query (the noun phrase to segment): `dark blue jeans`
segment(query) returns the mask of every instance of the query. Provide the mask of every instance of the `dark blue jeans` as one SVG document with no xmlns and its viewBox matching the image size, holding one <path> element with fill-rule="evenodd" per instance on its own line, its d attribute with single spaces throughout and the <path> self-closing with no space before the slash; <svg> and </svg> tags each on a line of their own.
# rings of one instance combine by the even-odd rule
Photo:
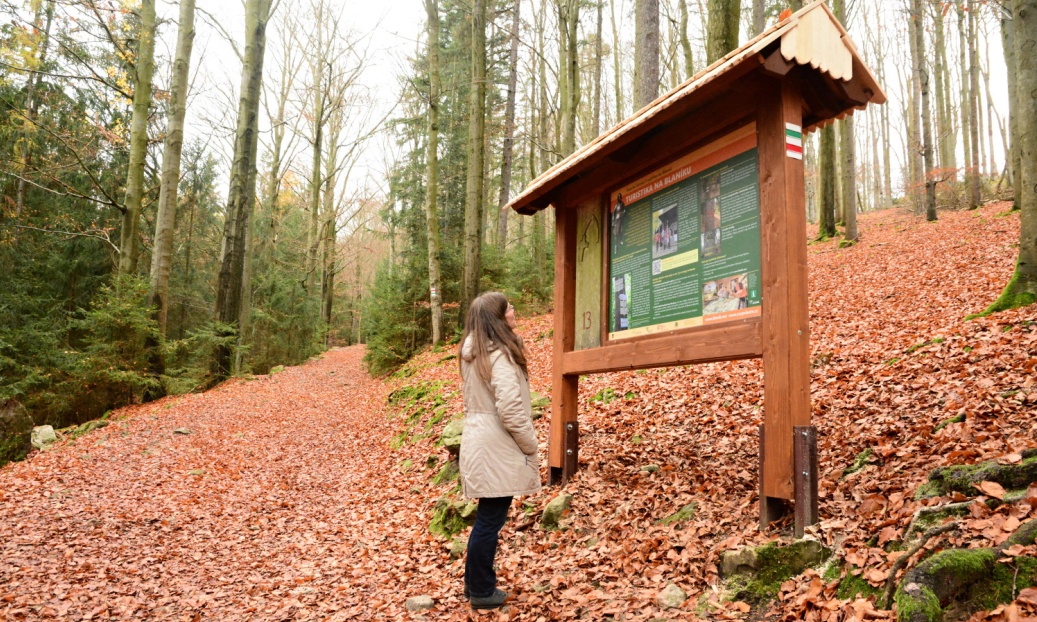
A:
<svg viewBox="0 0 1037 622">
<path fill-rule="evenodd" d="M 513 497 L 479 499 L 476 516 L 476 520 L 468 541 L 465 571 L 465 582 L 471 597 L 487 597 L 493 594 L 496 587 L 496 575 L 493 564 L 498 544 L 499 533 L 505 522 Z"/>
</svg>

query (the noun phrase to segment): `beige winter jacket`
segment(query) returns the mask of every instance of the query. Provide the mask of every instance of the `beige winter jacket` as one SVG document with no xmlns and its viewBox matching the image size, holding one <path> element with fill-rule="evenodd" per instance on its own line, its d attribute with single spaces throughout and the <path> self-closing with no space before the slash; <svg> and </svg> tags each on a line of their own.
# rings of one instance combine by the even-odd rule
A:
<svg viewBox="0 0 1037 622">
<path fill-rule="evenodd" d="M 539 491 L 541 487 L 538 452 L 538 442 L 532 425 L 530 392 L 527 380 L 521 369 L 499 350 L 493 349 L 490 354 L 491 378 L 489 385 L 481 379 L 474 364 L 470 339 L 462 351 L 463 394 L 466 414 L 459 457 L 462 488 L 465 496 L 472 498 L 486 498 L 527 495 Z"/>
</svg>

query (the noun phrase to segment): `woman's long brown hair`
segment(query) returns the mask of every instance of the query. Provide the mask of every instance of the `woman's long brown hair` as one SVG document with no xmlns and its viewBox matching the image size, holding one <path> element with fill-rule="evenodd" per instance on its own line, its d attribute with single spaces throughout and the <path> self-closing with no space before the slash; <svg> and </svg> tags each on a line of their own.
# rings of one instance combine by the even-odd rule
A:
<svg viewBox="0 0 1037 622">
<path fill-rule="evenodd" d="M 471 304 L 466 315 L 464 331 L 458 353 L 459 367 L 463 358 L 464 346 L 471 337 L 473 359 L 478 375 L 486 382 L 490 381 L 491 374 L 489 355 L 493 348 L 499 349 L 521 368 L 524 374 L 528 377 L 527 361 L 522 340 L 508 324 L 505 318 L 508 307 L 508 302 L 505 296 L 498 292 L 486 292 L 477 297 Z"/>
</svg>

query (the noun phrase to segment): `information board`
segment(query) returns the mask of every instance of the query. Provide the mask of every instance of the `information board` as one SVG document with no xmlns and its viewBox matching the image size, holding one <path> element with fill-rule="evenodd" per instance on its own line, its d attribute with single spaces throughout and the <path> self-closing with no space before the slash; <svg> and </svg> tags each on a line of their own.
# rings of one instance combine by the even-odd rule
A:
<svg viewBox="0 0 1037 622">
<path fill-rule="evenodd" d="M 609 195 L 608 285 L 609 289 L 609 339 L 613 340 L 755 316 L 761 314 L 759 171 L 755 126 L 734 134 L 713 147 L 699 150 L 628 184 Z"/>
</svg>

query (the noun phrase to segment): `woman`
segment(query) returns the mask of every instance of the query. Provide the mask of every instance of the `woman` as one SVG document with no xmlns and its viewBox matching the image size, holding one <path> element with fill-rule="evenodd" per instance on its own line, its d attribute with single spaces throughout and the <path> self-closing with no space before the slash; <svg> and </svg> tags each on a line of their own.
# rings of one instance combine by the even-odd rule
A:
<svg viewBox="0 0 1037 622">
<path fill-rule="evenodd" d="M 465 593 L 474 609 L 490 609 L 502 606 L 508 595 L 496 587 L 496 575 L 493 568 L 499 533 L 505 522 L 513 497 L 537 492 L 541 488 L 536 436 L 532 424 L 527 365 L 522 339 L 513 331 L 516 325 L 514 309 L 500 292 L 489 292 L 481 295 L 472 302 L 467 314 L 459 359 L 466 414 L 460 453 L 461 482 L 465 496 L 479 499 L 475 523 L 468 541 L 465 571 Z"/>
</svg>

